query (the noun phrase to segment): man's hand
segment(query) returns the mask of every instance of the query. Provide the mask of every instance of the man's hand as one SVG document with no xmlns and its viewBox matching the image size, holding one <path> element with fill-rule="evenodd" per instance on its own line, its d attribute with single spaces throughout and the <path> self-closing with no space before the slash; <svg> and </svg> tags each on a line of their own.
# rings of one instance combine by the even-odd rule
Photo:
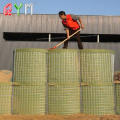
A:
<svg viewBox="0 0 120 120">
<path fill-rule="evenodd" d="M 81 28 L 84 29 L 84 25 L 82 24 L 81 23 Z"/>
<path fill-rule="evenodd" d="M 67 37 L 68 41 L 70 38 L 70 36 L 68 34 Z"/>
</svg>

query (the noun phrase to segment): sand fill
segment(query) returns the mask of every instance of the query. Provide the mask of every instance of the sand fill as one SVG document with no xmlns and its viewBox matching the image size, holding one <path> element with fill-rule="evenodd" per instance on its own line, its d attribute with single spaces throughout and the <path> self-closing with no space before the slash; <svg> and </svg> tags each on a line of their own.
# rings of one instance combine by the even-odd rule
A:
<svg viewBox="0 0 120 120">
<path fill-rule="evenodd" d="M 57 115 L 37 115 L 33 116 L 29 115 L 24 116 L 18 115 L 20 116 L 14 115 L 6 115 L 0 116 L 0 120 L 120 120 L 120 116 L 116 115 L 107 115 L 103 116 L 89 115 L 81 114 L 78 114 L 74 115 L 65 116 Z"/>
<path fill-rule="evenodd" d="M 10 82 L 10 81 L 12 77 L 12 72 L 8 70 L 0 70 L 0 82 Z"/>
</svg>

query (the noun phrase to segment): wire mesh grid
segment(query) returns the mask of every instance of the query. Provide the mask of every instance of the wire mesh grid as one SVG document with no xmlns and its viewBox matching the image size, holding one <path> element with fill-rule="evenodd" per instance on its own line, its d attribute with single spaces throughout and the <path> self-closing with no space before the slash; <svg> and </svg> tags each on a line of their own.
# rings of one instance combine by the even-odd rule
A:
<svg viewBox="0 0 120 120">
<path fill-rule="evenodd" d="M 86 50 L 81 50 L 80 53 L 80 60 L 81 76 L 82 81 L 81 79 L 81 81 L 86 83 L 105 82 L 113 82 L 114 62 L 114 56 L 113 51 L 101 49 L 84 49 Z"/>
<path fill-rule="evenodd" d="M 22 114 L 20 115 L 29 114 L 33 115 L 38 114 L 45 114 L 45 106 L 46 102 L 45 104 L 46 96 L 46 87 L 44 86 L 14 86 L 13 90 L 14 89 L 13 105 L 13 114 Z"/>
<path fill-rule="evenodd" d="M 80 67 L 78 50 L 69 49 L 65 50 L 61 49 L 55 49 L 57 50 L 52 50 L 49 52 L 48 61 L 49 59 L 48 64 L 48 83 L 60 83 L 69 82 L 76 83 L 80 83 Z"/>
<path fill-rule="evenodd" d="M 40 84 L 41 83 L 45 83 L 47 78 L 46 76 L 47 72 L 46 59 L 46 54 L 47 50 L 43 49 L 17 49 L 16 51 L 15 49 L 14 56 L 14 82 L 27 83 L 27 82 L 30 83 L 36 83 Z"/>
<path fill-rule="evenodd" d="M 46 104 L 46 90 L 47 72 L 47 63 L 46 56 L 47 50 L 43 49 L 16 49 L 14 53 L 14 74 L 13 79 L 14 83 L 13 92 L 14 92 L 13 97 L 13 114 L 45 114 Z"/>
<path fill-rule="evenodd" d="M 75 113 L 80 113 L 80 87 L 78 86 L 63 86 L 58 85 L 54 86 L 48 86 L 48 113 L 51 114 L 55 114 L 68 115 L 77 114 Z"/>
<path fill-rule="evenodd" d="M 111 114 L 115 114 L 115 110 L 114 97 L 114 85 L 110 84 L 112 85 L 107 86 L 109 85 L 99 86 L 82 86 L 82 99 L 83 109 L 83 113 L 88 114 L 103 115 Z"/>
<path fill-rule="evenodd" d="M 0 115 L 5 114 L 11 114 L 11 105 L 12 91 L 12 83 L 0 83 Z"/>
<path fill-rule="evenodd" d="M 48 113 L 51 114 L 58 114 L 67 115 L 76 113 L 80 113 L 80 73 L 79 75 L 80 71 L 79 55 L 79 51 L 77 50 L 69 49 L 65 50 L 61 49 L 55 49 L 57 50 L 52 50 L 49 52 L 48 61 Z M 53 86 L 49 84 L 54 84 Z"/>
<path fill-rule="evenodd" d="M 119 114 L 120 116 L 120 84 L 119 83 L 115 83 L 115 97 L 116 109 L 116 114 Z"/>
</svg>

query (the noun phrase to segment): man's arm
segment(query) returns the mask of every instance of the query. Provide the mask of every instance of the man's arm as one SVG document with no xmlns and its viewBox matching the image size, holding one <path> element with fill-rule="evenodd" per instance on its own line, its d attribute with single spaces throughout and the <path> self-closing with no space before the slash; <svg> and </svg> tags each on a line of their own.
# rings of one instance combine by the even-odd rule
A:
<svg viewBox="0 0 120 120">
<path fill-rule="evenodd" d="M 82 22 L 82 20 L 79 16 L 71 14 L 72 19 L 77 21 L 78 19 L 79 21 L 82 29 L 83 27 L 84 29 L 84 26 Z"/>
<path fill-rule="evenodd" d="M 69 33 L 69 29 L 67 28 L 66 27 L 67 39 L 70 39 Z"/>
<path fill-rule="evenodd" d="M 64 30 L 66 31 L 67 35 L 67 39 L 69 39 L 70 38 L 69 33 L 69 29 L 67 28 L 68 27 L 63 24 Z"/>
<path fill-rule="evenodd" d="M 81 25 L 82 30 L 84 27 L 83 23 L 82 22 L 81 18 L 80 17 L 79 21 Z"/>
</svg>

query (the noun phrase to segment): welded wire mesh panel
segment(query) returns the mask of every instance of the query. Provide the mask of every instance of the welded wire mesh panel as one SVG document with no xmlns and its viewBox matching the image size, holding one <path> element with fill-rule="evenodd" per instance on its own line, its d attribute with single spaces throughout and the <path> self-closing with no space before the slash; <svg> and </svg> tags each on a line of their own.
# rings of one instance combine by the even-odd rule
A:
<svg viewBox="0 0 120 120">
<path fill-rule="evenodd" d="M 113 109 L 115 109 L 114 98 L 114 86 L 112 85 L 105 85 L 103 86 L 82 86 L 82 99 L 83 109 L 83 113 L 88 114 L 102 115 L 111 114 L 115 114 L 115 110 Z"/>
<path fill-rule="evenodd" d="M 27 83 L 27 82 L 30 83 L 42 83 L 46 82 L 47 77 L 46 76 L 47 72 L 46 61 L 46 54 L 47 50 L 43 49 L 17 49 L 16 51 L 15 49 L 14 56 L 14 82 Z"/>
<path fill-rule="evenodd" d="M 55 49 L 50 51 L 49 50 L 48 63 L 48 113 L 51 114 L 58 114 L 67 115 L 71 114 L 80 113 L 80 75 L 80 69 L 79 56 L 79 52 L 78 50 L 70 49 Z M 53 86 L 52 86 L 49 84 L 53 84 Z"/>
<path fill-rule="evenodd" d="M 48 82 L 51 83 L 66 82 L 72 82 L 77 83 L 75 82 L 79 83 L 80 70 L 79 56 L 79 52 L 78 50 L 70 49 L 54 49 L 49 51 L 49 55 L 48 60 L 49 60 L 48 65 Z"/>
<path fill-rule="evenodd" d="M 55 86 L 48 86 L 48 114 L 55 114 L 68 115 L 77 114 L 75 113 L 80 113 L 80 87 L 76 86 L 63 86 L 57 85 Z"/>
<path fill-rule="evenodd" d="M 120 84 L 116 83 L 115 86 L 115 99 L 116 101 L 115 100 L 116 106 L 116 113 L 120 115 Z"/>
<path fill-rule="evenodd" d="M 0 115 L 5 114 L 11 114 L 11 105 L 12 91 L 12 83 L 0 83 Z"/>
<path fill-rule="evenodd" d="M 91 83 L 98 82 L 113 82 L 114 62 L 114 52 L 110 50 L 98 49 L 85 49 L 80 51 L 80 60 L 81 74 L 82 82 L 90 83 L 93 82 Z"/>
<path fill-rule="evenodd" d="M 34 115 L 37 114 L 45 114 L 45 103 L 46 105 L 45 100 L 46 95 L 45 92 L 46 91 L 45 88 L 46 90 L 45 86 L 14 86 L 14 90 L 13 105 L 13 114 L 23 114 L 21 115 L 28 114 Z"/>
</svg>

